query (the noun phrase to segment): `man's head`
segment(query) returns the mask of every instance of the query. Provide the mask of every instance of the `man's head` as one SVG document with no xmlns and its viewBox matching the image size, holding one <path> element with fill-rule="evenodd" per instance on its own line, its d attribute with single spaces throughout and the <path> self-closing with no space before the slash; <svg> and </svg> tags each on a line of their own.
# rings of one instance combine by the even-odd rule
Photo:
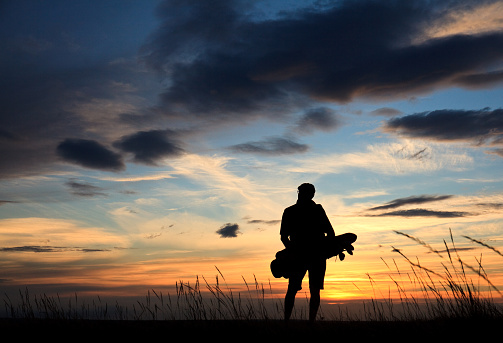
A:
<svg viewBox="0 0 503 343">
<path fill-rule="evenodd" d="M 309 183 L 302 183 L 298 188 L 298 198 L 301 200 L 310 200 L 314 197 L 315 191 L 315 186 Z"/>
</svg>

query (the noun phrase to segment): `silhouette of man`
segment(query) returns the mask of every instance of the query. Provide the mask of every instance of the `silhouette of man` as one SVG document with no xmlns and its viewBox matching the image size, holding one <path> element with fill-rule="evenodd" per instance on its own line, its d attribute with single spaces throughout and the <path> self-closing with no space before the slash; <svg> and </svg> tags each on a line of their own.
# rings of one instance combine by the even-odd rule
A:
<svg viewBox="0 0 503 343">
<path fill-rule="evenodd" d="M 309 321 L 315 321 L 320 303 L 320 290 L 324 288 L 324 282 L 326 267 L 326 257 L 322 255 L 321 248 L 321 242 L 324 236 L 335 236 L 332 226 L 323 208 L 320 204 L 316 204 L 312 199 L 315 193 L 315 188 L 312 184 L 304 183 L 298 187 L 298 200 L 295 204 L 285 209 L 282 218 L 280 233 L 281 240 L 285 247 L 290 252 L 293 257 L 294 264 L 292 273 L 290 274 L 288 288 L 285 298 L 284 311 L 285 321 L 290 318 L 294 305 L 296 295 L 298 291 L 302 289 L 302 280 L 308 270 L 310 295 L 309 310 Z"/>
</svg>

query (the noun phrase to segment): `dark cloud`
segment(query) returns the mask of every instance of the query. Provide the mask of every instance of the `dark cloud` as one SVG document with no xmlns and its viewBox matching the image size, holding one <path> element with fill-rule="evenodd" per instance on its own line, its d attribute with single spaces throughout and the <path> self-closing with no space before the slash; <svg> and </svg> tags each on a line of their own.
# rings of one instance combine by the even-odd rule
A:
<svg viewBox="0 0 503 343">
<path fill-rule="evenodd" d="M 499 83 L 503 82 L 503 70 L 499 70 L 497 71 L 482 73 L 463 75 L 458 77 L 453 81 L 463 87 L 476 89 L 481 88 L 486 88 L 487 86 L 499 84 Z"/>
<path fill-rule="evenodd" d="M 439 141 L 453 141 L 468 142 L 477 146 L 482 146 L 491 149 L 487 152 L 493 154 L 503 157 L 503 109 L 498 109 L 492 110 L 488 108 L 478 110 L 440 110 L 403 116 L 394 118 L 387 121 L 384 126 L 384 131 L 403 136 L 417 138 L 424 138 Z"/>
<path fill-rule="evenodd" d="M 96 141 L 84 139 L 73 139 L 67 138 L 57 146 L 57 153 L 63 160 L 88 168 L 109 171 L 120 171 L 125 167 L 120 155 L 110 150 Z"/>
<path fill-rule="evenodd" d="M 377 214 L 369 214 L 366 216 L 377 217 L 393 216 L 406 217 L 426 217 L 449 218 L 463 217 L 473 215 L 473 213 L 458 211 L 444 211 L 415 208 L 416 209 L 399 210 Z M 441 201 L 449 199 L 453 197 L 452 195 L 422 195 L 420 196 L 414 196 L 396 199 L 389 202 L 383 205 L 370 208 L 369 211 L 387 210 L 409 205 L 415 205 L 428 203 Z"/>
<path fill-rule="evenodd" d="M 312 109 L 306 111 L 297 122 L 296 127 L 296 131 L 302 133 L 310 133 L 316 130 L 327 131 L 331 131 L 339 127 L 343 123 L 339 117 L 333 110 L 326 107 L 319 107 Z"/>
<path fill-rule="evenodd" d="M 16 135 L 6 130 L 4 130 L 0 129 L 0 141 L 17 141 L 21 138 Z"/>
<path fill-rule="evenodd" d="M 176 136 L 176 133 L 170 130 L 153 130 L 151 131 L 142 131 L 126 136 L 114 143 L 115 147 L 129 153 L 134 154 L 134 161 L 140 163 L 151 165 L 156 165 L 160 159 L 168 157 L 177 157 L 184 153 L 184 150 L 180 147 L 180 143 L 172 137 Z"/>
<path fill-rule="evenodd" d="M 257 141 L 244 143 L 235 145 L 230 147 L 232 151 L 240 153 L 253 153 L 267 155 L 278 155 L 300 153 L 306 152 L 309 148 L 309 146 L 305 144 L 299 143 L 291 139 L 282 137 L 273 137 L 261 141 Z"/>
<path fill-rule="evenodd" d="M 429 217 L 446 218 L 450 218 L 465 217 L 473 214 L 467 212 L 447 211 L 439 211 L 424 209 L 410 209 L 408 210 L 400 210 L 383 213 L 376 215 L 368 215 L 375 217 L 395 216 L 404 217 Z"/>
<path fill-rule="evenodd" d="M 384 108 L 379 108 L 370 112 L 370 114 L 374 115 L 385 116 L 397 116 L 403 114 L 402 112 L 396 109 L 388 107 L 382 107 Z"/>
<path fill-rule="evenodd" d="M 19 203 L 18 201 L 2 200 L 0 200 L 0 206 L 6 204 Z"/>
<path fill-rule="evenodd" d="M 503 203 L 478 203 L 477 206 L 489 208 L 497 210 L 502 209 L 503 209 Z"/>
<path fill-rule="evenodd" d="M 70 190 L 72 194 L 79 196 L 87 197 L 102 196 L 106 196 L 107 194 L 103 192 L 103 188 L 92 185 L 84 182 L 80 182 L 75 180 L 71 180 L 65 183 L 65 184 Z"/>
<path fill-rule="evenodd" d="M 69 251 L 92 252 L 104 252 L 111 251 L 108 249 L 93 249 L 89 248 L 71 247 L 65 247 L 43 246 L 18 246 L 16 247 L 6 247 L 0 248 L 0 252 L 24 252 L 47 253 L 62 252 Z"/>
<path fill-rule="evenodd" d="M 492 149 L 488 151 L 488 153 L 497 155 L 501 157 L 503 157 L 503 148 L 498 148 L 500 149 Z"/>
<path fill-rule="evenodd" d="M 12 75 L 13 71 L 6 71 L 0 81 L 0 103 L 2 103 L 2 112 L 0 116 L 0 126 L 2 130 L 0 137 L 0 177 L 15 177 L 21 175 L 33 175 L 43 171 L 47 164 L 55 161 L 54 152 L 54 137 L 61 137 L 60 129 L 65 128 L 73 130 L 79 121 L 68 113 L 62 104 L 62 100 L 68 92 L 57 81 L 43 75 L 29 76 L 20 72 L 16 75 Z"/>
<path fill-rule="evenodd" d="M 220 235 L 221 238 L 235 238 L 240 233 L 239 229 L 239 225 L 235 223 L 234 224 L 230 223 L 225 223 L 220 229 L 215 232 Z"/>
<path fill-rule="evenodd" d="M 54 149 L 67 137 L 90 138 L 106 146 L 126 132 L 143 129 L 145 125 L 135 125 L 120 121 L 121 111 L 139 112 L 140 102 L 153 94 L 152 87 L 158 92 L 157 80 L 150 82 L 151 74 L 145 72 L 144 66 L 138 65 L 136 54 L 145 37 L 154 26 L 152 21 L 143 25 L 131 25 L 131 22 L 151 15 L 154 7 L 152 2 L 126 4 L 121 1 L 107 2 L 83 2 L 78 5 L 59 0 L 49 7 L 37 2 L 22 3 L 10 1 L 0 12 L 0 75 L 0 102 L 2 106 L 0 116 L 0 179 L 38 175 L 54 171 L 59 168 L 59 159 Z"/>
<path fill-rule="evenodd" d="M 248 220 L 247 224 L 258 224 L 275 225 L 281 223 L 281 220 Z"/>
<path fill-rule="evenodd" d="M 410 137 L 424 138 L 428 138 L 440 141 L 464 141 L 493 144 L 503 143 L 503 109 L 499 109 L 493 110 L 486 108 L 481 110 L 440 110 L 403 116 L 391 119 L 385 123 L 385 129 L 386 131 Z"/>
<path fill-rule="evenodd" d="M 499 71 L 488 75 L 486 69 L 503 60 L 503 32 L 474 35 L 461 35 L 418 41 L 425 36 L 425 30 L 441 19 L 455 3 L 433 4 L 429 1 L 369 1 L 344 1 L 320 8 L 312 7 L 286 13 L 267 20 L 254 20 L 242 6 L 250 6 L 240 1 L 218 1 L 210 5 L 200 1 L 164 1 L 159 14 L 162 24 L 143 48 L 143 58 L 147 65 L 167 76 L 168 85 L 161 95 L 160 107 L 168 115 L 183 114 L 212 119 L 238 120 L 255 115 L 276 116 L 300 106 L 306 106 L 306 100 L 346 102 L 358 97 L 385 98 L 396 98 L 444 87 L 464 85 L 488 86 L 500 79 Z"/>
<path fill-rule="evenodd" d="M 384 205 L 373 207 L 368 210 L 385 210 L 399 207 L 412 204 L 422 204 L 426 203 L 439 201 L 448 199 L 454 197 L 451 195 L 423 195 L 419 196 L 414 196 L 403 198 L 396 199 L 389 202 Z"/>
<path fill-rule="evenodd" d="M 113 112 L 117 110 L 119 104 L 123 105 L 130 100 L 131 92 L 127 91 L 127 84 L 134 84 L 131 70 L 127 72 L 125 66 L 115 65 L 102 65 L 85 68 L 68 69 L 64 71 L 46 70 L 34 61 L 34 65 L 41 68 L 35 70 L 28 68 L 12 67 L 4 73 L 4 77 L 0 80 L 0 86 L 4 91 L 0 93 L 0 100 L 2 107 L 0 122 L 1 131 L 0 136 L 0 178 L 34 175 L 54 170 L 60 156 L 54 149 L 68 137 L 90 138 L 108 146 L 110 138 L 120 136 L 121 132 L 130 131 L 131 127 L 137 130 L 141 127 L 137 124 L 121 122 Z M 106 170 L 123 168 L 114 156 L 117 163 Z"/>
<path fill-rule="evenodd" d="M 324 2 L 316 1 L 313 6 L 272 14 L 274 5 L 270 5 L 260 18 L 254 2 L 237 0 L 198 1 L 194 0 L 161 1 L 157 12 L 160 24 L 141 48 L 140 58 L 150 70 L 124 60 L 134 60 L 131 50 L 144 37 L 118 16 L 98 16 L 90 31 L 86 21 L 70 20 L 62 26 L 67 32 L 50 24 L 69 8 L 60 4 L 46 11 L 33 22 L 29 20 L 33 14 L 18 6 L 7 6 L 17 11 L 6 13 L 9 22 L 1 27 L 0 56 L 2 114 L 0 118 L 0 178 L 16 177 L 52 171 L 60 156 L 70 163 L 101 170 L 116 171 L 124 169 L 122 158 L 107 148 L 115 141 L 139 163 L 154 164 L 164 157 L 175 156 L 182 146 L 169 134 L 163 138 L 151 130 L 165 127 L 165 117 L 179 116 L 181 126 L 194 119 L 207 129 L 206 123 L 242 122 L 259 117 L 286 120 L 292 125 L 303 124 L 306 131 L 336 129 L 339 124 L 337 116 L 321 112 L 308 112 L 297 122 L 293 114 L 321 106 L 323 102 L 347 102 L 359 97 L 384 98 L 408 96 L 449 86 L 473 88 L 489 87 L 502 80 L 503 71 L 493 68 L 503 60 L 503 32 L 428 39 L 424 32 L 450 12 L 449 6 L 463 7 L 464 2 L 398 1 L 379 1 L 369 0 Z M 267 153 L 306 151 L 308 146 L 286 139 L 274 142 L 270 139 L 262 142 L 251 142 L 237 148 Z M 107 162 L 76 154 L 67 137 L 91 138 L 111 159 Z M 148 147 L 139 131 L 156 140 L 160 145 Z M 80 18 L 83 12 L 71 6 L 69 18 Z M 156 94 L 159 100 L 156 106 L 138 109 L 153 99 Z M 86 13 L 95 13 L 96 5 L 82 6 Z M 165 78 L 160 84 L 152 77 L 151 70 Z M 119 34 L 103 39 L 103 33 L 113 29 Z M 109 14 L 112 7 L 103 5 L 99 9 Z M 133 130 L 138 133 L 116 141 Z M 126 108 L 125 113 L 115 113 L 116 108 Z M 98 111 L 90 106 L 102 103 Z M 490 152 L 502 156 L 499 148 Z M 269 149 L 271 144 L 283 147 Z"/>
</svg>

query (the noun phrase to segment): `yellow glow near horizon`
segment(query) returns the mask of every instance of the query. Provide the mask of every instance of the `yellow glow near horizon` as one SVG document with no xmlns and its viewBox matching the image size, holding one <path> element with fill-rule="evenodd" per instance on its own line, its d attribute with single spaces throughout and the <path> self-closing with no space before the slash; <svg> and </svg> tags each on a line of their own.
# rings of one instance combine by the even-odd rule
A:
<svg viewBox="0 0 503 343">
<path fill-rule="evenodd" d="M 207 240 L 213 250 L 197 251 L 204 248 L 204 244 L 196 244 L 193 250 L 180 249 L 190 237 L 185 237 L 178 249 L 165 251 L 163 246 L 171 242 L 173 236 L 166 236 L 166 240 L 138 249 L 129 246 L 142 233 L 128 236 L 119 235 L 100 228 L 80 227 L 78 222 L 63 220 L 36 218 L 6 219 L 0 221 L 0 236 L 4 247 L 41 246 L 59 247 L 62 251 L 52 252 L 17 251 L 3 252 L 4 259 L 0 264 L 8 280 L 4 284 L 21 288 L 32 285 L 41 286 L 59 286 L 60 294 L 66 289 L 68 295 L 74 294 L 76 288 L 81 295 L 116 296 L 143 296 L 150 290 L 173 294 L 176 285 L 181 282 L 193 285 L 199 280 L 202 292 L 207 292 L 205 284 L 216 285 L 217 279 L 224 292 L 227 288 L 236 294 L 250 292 L 255 295 L 263 289 L 265 298 L 283 298 L 289 280 L 273 278 L 268 266 L 276 251 L 282 248 L 276 228 L 265 235 L 269 239 L 263 243 L 264 233 L 256 230 L 248 232 L 248 240 L 235 240 L 233 244 L 234 251 L 223 253 L 229 240 L 219 238 Z M 355 246 L 355 254 L 342 261 L 330 259 L 327 264 L 327 270 L 322 299 L 332 302 L 344 302 L 361 299 L 382 298 L 400 299 L 397 284 L 410 296 L 423 296 L 409 262 L 396 252 L 392 252 L 392 245 L 401 250 L 411 261 L 440 274 L 444 275 L 443 264 L 448 265 L 448 254 L 444 251 L 441 257 L 407 238 L 380 227 L 379 223 L 374 221 L 371 227 L 364 217 L 357 227 L 349 217 L 339 218 L 333 221 L 338 222 L 337 233 L 343 233 L 345 228 L 357 228 L 359 238 Z M 503 275 L 501 267 L 501 255 L 466 240 L 455 243 L 470 280 L 485 294 L 491 294 L 499 299 L 500 295 L 492 289 L 486 281 L 466 266 L 478 270 L 480 262 L 493 285 L 499 289 L 503 288 Z M 102 247 L 103 251 L 84 252 L 65 248 Z M 437 240 L 432 249 L 445 250 L 444 242 Z M 309 293 L 307 274 L 303 283 L 303 292 Z M 422 237 L 428 240 L 429 235 L 427 229 Z M 459 266 L 454 258 L 454 266 Z"/>
</svg>

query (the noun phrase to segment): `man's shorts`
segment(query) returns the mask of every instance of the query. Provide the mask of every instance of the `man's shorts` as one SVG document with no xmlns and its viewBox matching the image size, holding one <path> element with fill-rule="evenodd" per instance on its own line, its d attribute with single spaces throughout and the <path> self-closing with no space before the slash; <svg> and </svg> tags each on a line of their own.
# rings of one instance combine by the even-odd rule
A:
<svg viewBox="0 0 503 343">
<path fill-rule="evenodd" d="M 326 259 L 322 257 L 318 258 L 313 258 L 309 260 L 299 264 L 292 273 L 289 278 L 289 282 L 288 289 L 298 291 L 302 289 L 302 282 L 306 272 L 308 272 L 309 282 L 309 289 L 324 289 L 324 281 L 326 269 Z"/>
</svg>

